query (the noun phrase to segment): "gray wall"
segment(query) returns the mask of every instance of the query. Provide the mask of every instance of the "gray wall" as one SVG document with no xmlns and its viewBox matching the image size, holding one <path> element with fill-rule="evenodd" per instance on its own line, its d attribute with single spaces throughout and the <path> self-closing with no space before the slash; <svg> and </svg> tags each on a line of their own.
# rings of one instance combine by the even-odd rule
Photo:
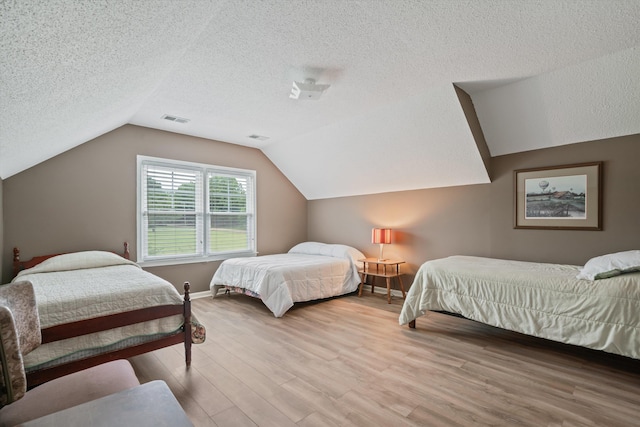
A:
<svg viewBox="0 0 640 427">
<path fill-rule="evenodd" d="M 380 247 L 371 243 L 371 227 L 393 228 L 392 243 L 384 246 L 384 258 L 401 258 L 408 263 L 402 267 L 404 272 L 413 274 L 424 261 L 454 254 L 479 255 L 488 256 L 490 252 L 490 226 L 489 209 L 490 188 L 489 184 L 389 193 L 363 196 L 309 201 L 309 240 L 344 243 L 358 248 L 367 256 L 378 257 Z"/>
<path fill-rule="evenodd" d="M 257 170 L 257 178 L 258 252 L 262 254 L 282 252 L 307 238 L 307 201 L 260 150 L 130 125 L 126 125 L 18 174 L 4 180 L 4 210 L 5 228 L 3 248 L 5 267 L 2 280 L 9 281 L 12 247 L 19 246 L 22 260 L 41 254 L 97 249 L 120 251 L 124 240 L 131 244 L 132 260 L 136 258 L 136 158 L 138 154 L 165 158 Z M 209 282 L 219 262 L 147 268 L 148 270 L 166 279 L 180 290 L 184 281 L 190 281 L 194 292 L 207 290 Z"/>
<path fill-rule="evenodd" d="M 0 247 L 1 249 L 4 239 L 4 231 L 3 208 L 3 181 L 4 180 L 0 179 Z M 5 268 L 4 257 L 0 255 L 0 279 L 4 277 L 4 272 Z M 5 283 L 3 279 L 0 283 Z"/>
<path fill-rule="evenodd" d="M 622 137 L 570 145 L 492 158 L 493 177 L 490 208 L 492 245 L 491 254 L 495 257 L 582 265 L 591 257 L 611 252 L 632 249 L 640 249 L 640 168 L 637 163 L 640 158 L 640 135 Z M 548 230 L 533 230 L 513 229 L 513 170 L 537 167 L 590 162 L 603 160 L 603 231 Z"/>
<path fill-rule="evenodd" d="M 491 158 L 492 184 L 476 185 L 307 201 L 259 150 L 197 138 L 127 125 L 1 182 L 0 192 L 4 193 L 4 227 L 0 226 L 0 238 L 4 230 L 3 280 L 9 280 L 12 247 L 19 246 L 25 259 L 38 254 L 99 248 L 118 251 L 122 241 L 129 240 L 135 257 L 135 156 L 140 154 L 258 170 L 258 249 L 261 254 L 284 252 L 299 241 L 310 240 L 349 244 L 361 250 L 368 256 L 378 256 L 378 247 L 370 243 L 370 228 L 380 226 L 394 228 L 394 243 L 385 246 L 385 256 L 402 258 L 408 262 L 403 268 L 409 281 L 424 261 L 455 254 L 461 254 L 558 263 L 582 264 L 590 257 L 609 252 L 640 248 L 640 169 L 636 166 L 640 153 L 640 135 L 589 142 Z M 603 160 L 604 231 L 513 230 L 513 170 Z M 180 287 L 188 279 L 196 291 L 205 290 L 218 262 L 178 266 L 158 267 L 148 269 Z"/>
<path fill-rule="evenodd" d="M 640 169 L 637 165 L 640 154 L 640 135 L 577 144 L 491 158 L 492 183 L 488 184 L 381 194 L 366 196 L 309 201 L 308 235 L 310 240 L 343 242 L 359 248 L 368 256 L 377 256 L 378 247 L 370 243 L 370 229 L 375 226 L 389 227 L 395 230 L 396 241 L 385 247 L 385 257 L 396 256 L 408 261 L 403 270 L 410 275 L 404 281 L 410 281 L 417 268 L 427 260 L 458 254 L 498 257 L 499 258 L 583 265 L 590 257 L 610 252 L 640 248 Z M 513 228 L 513 170 L 587 162 L 603 161 L 603 202 L 603 231 L 551 230 L 526 230 Z"/>
</svg>

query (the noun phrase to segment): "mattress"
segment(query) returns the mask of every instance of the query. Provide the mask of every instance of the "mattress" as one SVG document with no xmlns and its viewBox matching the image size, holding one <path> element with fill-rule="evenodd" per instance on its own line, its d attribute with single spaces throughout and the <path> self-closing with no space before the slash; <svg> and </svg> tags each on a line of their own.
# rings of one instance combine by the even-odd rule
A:
<svg viewBox="0 0 640 427">
<path fill-rule="evenodd" d="M 575 278 L 580 272 L 580 266 L 502 260 L 478 257 L 454 256 L 424 263 L 420 268 L 408 293 L 399 318 L 399 324 L 406 324 L 430 310 L 441 310 L 460 314 L 467 318 L 498 327 L 552 340 L 591 348 L 640 359 L 640 273 L 625 274 L 602 280 L 584 280 Z"/>
</svg>

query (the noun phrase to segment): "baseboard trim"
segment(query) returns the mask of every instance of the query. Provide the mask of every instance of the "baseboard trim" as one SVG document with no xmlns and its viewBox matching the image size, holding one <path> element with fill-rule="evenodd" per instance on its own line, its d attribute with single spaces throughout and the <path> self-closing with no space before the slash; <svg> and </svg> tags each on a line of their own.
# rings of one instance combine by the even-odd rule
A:
<svg viewBox="0 0 640 427">
<path fill-rule="evenodd" d="M 205 291 L 203 291 L 192 293 L 190 293 L 190 298 L 193 299 L 205 298 L 206 297 L 211 297 L 211 291 L 209 290 Z"/>
<path fill-rule="evenodd" d="M 376 286 L 373 293 L 387 295 L 387 291 L 386 287 L 382 286 Z M 398 297 L 403 298 L 401 290 L 397 289 L 391 289 L 391 295 L 395 297 Z M 366 283 L 363 287 L 363 293 L 366 291 L 371 292 L 370 289 L 371 285 L 367 284 Z"/>
</svg>

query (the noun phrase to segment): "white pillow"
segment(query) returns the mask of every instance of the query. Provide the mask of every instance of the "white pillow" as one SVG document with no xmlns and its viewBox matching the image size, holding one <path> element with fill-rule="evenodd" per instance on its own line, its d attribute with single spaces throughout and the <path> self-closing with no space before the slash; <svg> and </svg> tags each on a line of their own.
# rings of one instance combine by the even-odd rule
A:
<svg viewBox="0 0 640 427">
<path fill-rule="evenodd" d="M 339 244 L 328 244 L 316 242 L 304 242 L 294 246 L 294 247 L 289 250 L 289 253 L 295 253 L 330 256 L 333 257 L 351 259 L 355 264 L 360 259 L 366 258 L 364 254 L 351 246 Z"/>
<path fill-rule="evenodd" d="M 304 242 L 298 244 L 291 248 L 288 252 L 290 253 L 313 254 L 321 254 L 325 248 L 326 244 L 318 242 Z"/>
<path fill-rule="evenodd" d="M 332 244 L 328 246 L 330 246 L 331 250 L 331 256 L 342 258 L 350 258 L 355 264 L 358 260 L 366 258 L 364 254 L 358 250 L 352 247 L 347 245 L 337 244 Z"/>
<path fill-rule="evenodd" d="M 621 274 L 640 271 L 640 250 L 627 251 L 604 255 L 593 258 L 588 261 L 576 277 L 580 279 L 595 280 L 613 277 Z"/>
<path fill-rule="evenodd" d="M 104 267 L 123 264 L 130 265 L 139 266 L 132 261 L 126 259 L 121 256 L 114 253 L 103 251 L 83 251 L 58 255 L 48 259 L 37 265 L 29 269 L 23 270 L 13 279 L 14 281 L 19 277 L 29 274 L 73 270 Z"/>
</svg>

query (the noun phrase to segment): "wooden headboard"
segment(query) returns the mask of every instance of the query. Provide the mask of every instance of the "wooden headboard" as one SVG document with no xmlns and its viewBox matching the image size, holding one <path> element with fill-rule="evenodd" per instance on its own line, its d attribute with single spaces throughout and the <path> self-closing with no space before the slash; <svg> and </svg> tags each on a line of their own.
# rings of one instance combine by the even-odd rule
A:
<svg viewBox="0 0 640 427">
<path fill-rule="evenodd" d="M 64 253 L 60 253 L 45 255 L 37 256 L 25 261 L 20 261 L 20 251 L 18 247 L 14 247 L 13 252 L 13 274 L 14 278 L 20 271 L 33 267 L 38 264 L 46 260 L 55 256 L 63 254 Z M 129 245 L 128 242 L 124 242 L 124 251 L 122 255 L 126 259 L 130 259 Z"/>
</svg>

